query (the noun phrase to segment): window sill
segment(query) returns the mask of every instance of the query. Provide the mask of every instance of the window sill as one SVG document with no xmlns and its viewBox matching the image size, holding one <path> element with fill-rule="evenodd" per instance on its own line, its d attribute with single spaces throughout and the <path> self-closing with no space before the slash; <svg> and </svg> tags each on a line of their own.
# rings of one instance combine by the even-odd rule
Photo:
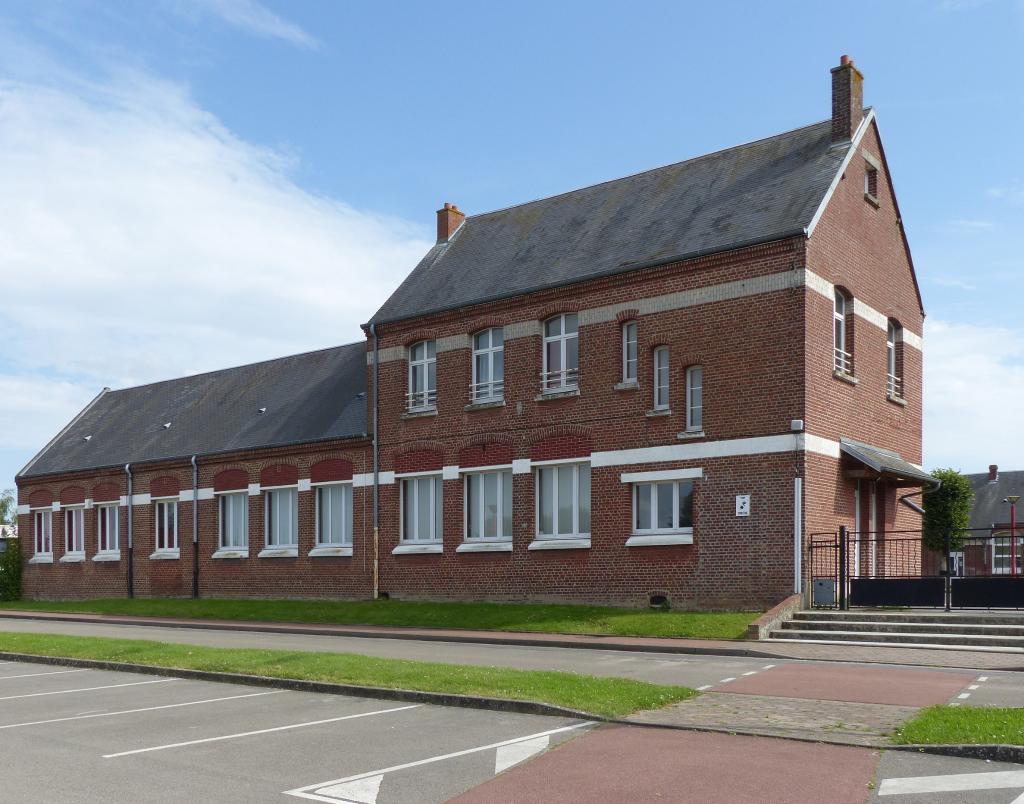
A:
<svg viewBox="0 0 1024 804">
<path fill-rule="evenodd" d="M 617 391 L 632 391 L 639 390 L 639 385 L 638 381 L 624 381 L 614 384 L 613 389 Z"/>
<path fill-rule="evenodd" d="M 35 555 L 27 562 L 30 564 L 53 564 L 53 555 Z"/>
<path fill-rule="evenodd" d="M 262 550 L 257 554 L 257 558 L 294 558 L 298 556 L 298 549 L 296 545 L 295 547 L 269 547 Z"/>
<path fill-rule="evenodd" d="M 896 396 L 892 394 L 887 394 L 888 401 L 894 404 L 904 407 L 908 405 L 906 399 Z"/>
<path fill-rule="evenodd" d="M 149 555 L 149 560 L 175 560 L 180 558 L 180 549 L 167 549 L 165 550 L 157 550 Z"/>
<path fill-rule="evenodd" d="M 677 438 L 681 440 L 687 440 L 705 438 L 707 434 L 702 430 L 698 431 L 684 431 L 677 434 Z"/>
<path fill-rule="evenodd" d="M 408 554 L 439 554 L 443 552 L 443 545 L 440 541 L 433 543 L 410 543 L 400 544 L 393 549 L 391 553 L 395 555 Z"/>
<path fill-rule="evenodd" d="M 456 548 L 456 553 L 483 552 L 512 552 L 513 548 L 511 541 L 494 541 L 490 542 L 483 541 L 479 542 L 465 542 Z"/>
<path fill-rule="evenodd" d="M 318 546 L 309 551 L 308 557 L 351 557 L 353 554 L 353 548 L 350 546 Z"/>
<path fill-rule="evenodd" d="M 839 380 L 855 386 L 858 384 L 858 380 L 852 375 L 839 370 L 833 370 L 833 377 Z"/>
<path fill-rule="evenodd" d="M 436 407 L 429 408 L 409 410 L 402 413 L 401 417 L 403 420 L 437 416 L 438 412 Z"/>
<path fill-rule="evenodd" d="M 880 203 L 877 197 L 865 191 L 864 195 L 864 199 L 876 209 L 880 207 Z"/>
<path fill-rule="evenodd" d="M 121 558 L 120 550 L 116 552 L 97 553 L 91 560 L 95 562 L 119 562 Z"/>
<path fill-rule="evenodd" d="M 649 410 L 644 413 L 647 418 L 655 418 L 660 417 L 671 416 L 672 412 L 671 409 L 655 409 Z"/>
<path fill-rule="evenodd" d="M 494 399 L 492 400 L 484 400 L 473 402 L 464 406 L 464 411 L 468 412 L 473 411 L 492 409 L 505 407 L 505 399 Z"/>
<path fill-rule="evenodd" d="M 626 547 L 658 546 L 681 545 L 690 545 L 694 542 L 692 533 L 669 533 L 667 534 L 635 534 L 629 537 L 626 542 Z"/>
<path fill-rule="evenodd" d="M 538 402 L 572 397 L 577 397 L 581 394 L 578 385 L 572 387 L 560 388 L 548 390 L 544 390 L 533 399 Z"/>
<path fill-rule="evenodd" d="M 249 556 L 249 551 L 236 548 L 220 548 L 211 555 L 211 559 L 247 559 Z"/>
<path fill-rule="evenodd" d="M 539 538 L 530 543 L 527 550 L 548 550 L 571 549 L 588 549 L 592 546 L 590 538 Z"/>
<path fill-rule="evenodd" d="M 85 553 L 69 553 L 71 554 L 66 554 L 59 559 L 59 563 L 81 563 L 85 561 Z"/>
</svg>

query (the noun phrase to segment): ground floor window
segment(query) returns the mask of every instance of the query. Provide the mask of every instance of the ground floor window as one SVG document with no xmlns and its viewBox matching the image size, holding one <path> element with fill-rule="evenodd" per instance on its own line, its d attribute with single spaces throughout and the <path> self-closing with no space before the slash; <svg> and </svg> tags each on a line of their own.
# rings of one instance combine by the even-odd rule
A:
<svg viewBox="0 0 1024 804">
<path fill-rule="evenodd" d="M 551 538 L 589 537 L 591 513 L 590 486 L 590 466 L 587 462 L 538 467 L 536 474 L 537 491 L 536 495 L 538 536 Z"/>
<path fill-rule="evenodd" d="M 246 549 L 248 545 L 248 494 L 245 490 L 241 492 L 223 494 L 219 496 L 220 548 L 237 548 Z"/>
<path fill-rule="evenodd" d="M 178 507 L 177 500 L 157 501 L 154 507 L 156 521 L 155 534 L 156 532 L 155 547 L 157 551 L 171 551 L 179 549 L 178 538 Z"/>
<path fill-rule="evenodd" d="M 1011 574 L 1011 541 L 1008 530 L 994 534 L 992 545 L 992 574 Z M 1018 533 L 1016 544 L 1016 574 L 1024 574 L 1024 568 L 1022 560 L 1024 556 L 1024 534 Z"/>
<path fill-rule="evenodd" d="M 317 546 L 350 546 L 352 542 L 352 485 L 348 483 L 326 485 L 317 487 L 316 494 Z"/>
<path fill-rule="evenodd" d="M 634 531 L 638 534 L 660 534 L 692 532 L 693 520 L 693 481 L 679 481 L 638 483 L 634 484 Z"/>
<path fill-rule="evenodd" d="M 97 520 L 98 554 L 116 553 L 119 549 L 118 516 L 118 505 L 107 505 L 97 506 Z"/>
<path fill-rule="evenodd" d="M 442 479 L 440 475 L 429 476 L 403 479 L 401 485 L 401 541 L 406 542 L 442 542 L 442 496 L 443 490 Z"/>
<path fill-rule="evenodd" d="M 73 556 L 84 555 L 84 508 L 67 508 L 64 515 L 65 533 L 65 554 Z"/>
<path fill-rule="evenodd" d="M 46 510 L 44 511 L 36 511 L 33 516 L 34 528 L 34 545 L 35 555 L 40 556 L 52 556 L 52 510 Z"/>
<path fill-rule="evenodd" d="M 499 471 L 468 474 L 465 479 L 465 539 L 470 540 L 510 540 L 512 536 L 512 470 Z"/>
<path fill-rule="evenodd" d="M 265 511 L 266 545 L 270 547 L 298 547 L 298 539 L 297 488 L 283 488 L 265 491 Z"/>
</svg>

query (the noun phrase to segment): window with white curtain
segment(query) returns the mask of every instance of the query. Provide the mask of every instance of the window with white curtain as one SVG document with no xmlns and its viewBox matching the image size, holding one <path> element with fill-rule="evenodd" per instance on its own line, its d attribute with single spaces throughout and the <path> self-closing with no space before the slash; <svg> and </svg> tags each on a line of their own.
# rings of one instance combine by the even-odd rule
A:
<svg viewBox="0 0 1024 804">
<path fill-rule="evenodd" d="M 512 536 L 512 473 L 510 469 L 499 471 L 466 474 L 465 480 L 465 538 L 469 541 L 496 540 L 510 540 Z"/>
<path fill-rule="evenodd" d="M 77 508 L 64 508 L 65 539 L 65 555 L 72 557 L 84 556 L 85 549 L 84 544 L 84 507 Z"/>
<path fill-rule="evenodd" d="M 568 463 L 538 467 L 536 471 L 536 488 L 537 532 L 539 538 L 568 538 L 589 536 L 591 523 L 590 467 L 589 463 Z"/>
<path fill-rule="evenodd" d="M 499 328 L 492 328 L 476 334 L 473 339 L 473 357 L 471 397 L 474 402 L 495 401 L 503 398 L 504 392 L 503 330 Z"/>
<path fill-rule="evenodd" d="M 436 344 L 432 339 L 414 344 L 409 351 L 408 410 L 421 410 L 433 408 L 436 404 Z"/>
<path fill-rule="evenodd" d="M 41 557 L 52 556 L 52 510 L 48 509 L 35 511 L 33 515 L 34 531 L 34 552 L 36 556 Z"/>
<path fill-rule="evenodd" d="M 96 505 L 97 515 L 97 551 L 98 555 L 113 554 L 119 552 L 119 510 L 117 504 Z"/>
<path fill-rule="evenodd" d="M 574 313 L 567 313 L 548 319 L 544 324 L 544 338 L 542 390 L 551 391 L 575 388 L 578 383 L 579 363 L 578 340 L 578 316 Z"/>
<path fill-rule="evenodd" d="M 336 483 L 316 487 L 316 499 L 317 545 L 334 547 L 351 546 L 352 542 L 352 483 Z"/>
<path fill-rule="evenodd" d="M 669 349 L 666 345 L 655 349 L 653 353 L 653 406 L 655 410 L 668 410 L 670 406 L 669 401 Z"/>
<path fill-rule="evenodd" d="M 155 513 L 155 548 L 157 552 L 171 552 L 179 549 L 178 536 L 178 504 L 176 499 L 170 500 L 157 500 L 154 505 Z"/>
<path fill-rule="evenodd" d="M 692 532 L 693 520 L 693 480 L 678 481 L 639 483 L 634 484 L 634 533 L 642 535 L 680 533 Z"/>
<path fill-rule="evenodd" d="M 298 547 L 298 529 L 297 488 L 287 488 L 273 489 L 265 491 L 265 522 L 266 544 L 268 548 Z"/>
<path fill-rule="evenodd" d="M 220 548 L 248 549 L 248 508 L 249 496 L 247 491 L 219 494 L 220 541 Z"/>
<path fill-rule="evenodd" d="M 401 513 L 401 541 L 406 543 L 427 542 L 441 542 L 443 531 L 442 509 L 443 485 L 442 478 L 440 474 L 417 477 L 404 478 L 401 483 L 400 501 Z"/>
<path fill-rule="evenodd" d="M 638 324 L 634 321 L 624 323 L 622 330 L 622 382 L 627 383 L 635 383 L 638 379 Z"/>
<path fill-rule="evenodd" d="M 686 372 L 686 407 L 687 411 L 686 422 L 686 431 L 691 432 L 701 432 L 703 428 L 703 370 L 701 366 L 691 366 Z"/>
</svg>

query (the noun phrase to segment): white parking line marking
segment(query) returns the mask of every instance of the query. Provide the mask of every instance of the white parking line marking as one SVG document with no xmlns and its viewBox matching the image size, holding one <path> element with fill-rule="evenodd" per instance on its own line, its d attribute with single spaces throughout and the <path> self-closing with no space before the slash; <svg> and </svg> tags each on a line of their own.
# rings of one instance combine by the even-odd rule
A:
<svg viewBox="0 0 1024 804">
<path fill-rule="evenodd" d="M 979 676 L 977 680 L 977 681 L 982 682 L 988 681 L 989 677 L 987 676 Z"/>
<path fill-rule="evenodd" d="M 125 687 L 149 684 L 164 683 L 180 680 L 176 678 L 162 678 L 153 680 L 118 684 L 76 689 L 34 693 L 0 697 L 0 701 L 36 697 L 84 692 Z"/>
<path fill-rule="evenodd" d="M 765 665 L 762 669 L 766 669 L 764 670 L 770 669 L 775 667 L 777 665 L 771 664 L 767 664 L 769 665 Z"/>
<path fill-rule="evenodd" d="M 422 704 L 416 704 L 386 709 L 354 714 L 332 718 L 291 724 L 264 729 L 181 742 L 125 751 L 101 756 L 105 759 L 120 757 L 214 742 L 282 731 L 373 716 L 418 708 Z"/>
<path fill-rule="evenodd" d="M 723 679 L 718 683 L 727 683 L 736 680 L 736 678 L 734 677 L 728 677 Z"/>
<path fill-rule="evenodd" d="M 745 676 L 749 676 L 753 675 L 757 673 L 757 671 L 747 671 L 749 672 L 745 672 L 741 675 Z"/>
<path fill-rule="evenodd" d="M 1024 787 L 1024 771 L 1003 771 L 978 773 L 896 778 L 882 781 L 878 796 L 984 790 Z"/>
<path fill-rule="evenodd" d="M 322 782 L 283 792 L 283 794 L 319 801 L 337 804 L 338 798 L 330 798 L 318 794 L 343 784 L 385 775 L 394 772 L 430 764 L 519 743 L 529 741 L 594 725 L 590 720 L 575 724 L 500 742 L 410 762 L 330 781 Z"/>
<path fill-rule="evenodd" d="M 704 691 L 709 689 L 713 686 L 711 685 L 705 685 L 695 688 L 699 691 Z"/>
<path fill-rule="evenodd" d="M 970 693 L 966 693 L 962 693 L 957 696 L 961 701 L 970 697 Z"/>
<path fill-rule="evenodd" d="M 344 802 L 344 804 L 376 804 L 383 775 L 378 775 L 367 778 L 323 788 L 318 791 L 321 795 L 331 797 L 325 800 L 336 802 Z"/>
<path fill-rule="evenodd" d="M 974 685 L 969 685 L 967 689 L 972 691 L 975 690 L 979 689 L 980 685 L 976 684 L 972 684 Z"/>
<path fill-rule="evenodd" d="M 44 672 L 23 674 L 8 676 L 0 676 L 0 681 L 4 680 L 26 678 L 40 676 L 44 676 L 64 674 L 84 672 L 86 669 L 75 669 L 71 670 L 51 671 Z"/>
<path fill-rule="evenodd" d="M 93 713 L 87 712 L 72 716 L 37 721 L 0 725 L 0 730 L 4 730 L 22 727 L 40 725 L 85 719 L 108 717 L 204 704 L 283 693 L 285 690 L 275 690 L 273 691 L 252 693 L 209 699 L 192 701 L 118 711 Z"/>
</svg>

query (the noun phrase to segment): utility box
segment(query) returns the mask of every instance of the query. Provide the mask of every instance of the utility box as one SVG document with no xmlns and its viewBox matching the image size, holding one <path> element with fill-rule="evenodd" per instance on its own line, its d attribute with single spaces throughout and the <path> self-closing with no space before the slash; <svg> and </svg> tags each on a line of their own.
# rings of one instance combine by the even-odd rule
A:
<svg viewBox="0 0 1024 804">
<path fill-rule="evenodd" d="M 830 579 L 815 579 L 813 583 L 813 595 L 812 602 L 813 606 L 824 606 L 831 607 L 836 605 L 836 580 Z"/>
</svg>

